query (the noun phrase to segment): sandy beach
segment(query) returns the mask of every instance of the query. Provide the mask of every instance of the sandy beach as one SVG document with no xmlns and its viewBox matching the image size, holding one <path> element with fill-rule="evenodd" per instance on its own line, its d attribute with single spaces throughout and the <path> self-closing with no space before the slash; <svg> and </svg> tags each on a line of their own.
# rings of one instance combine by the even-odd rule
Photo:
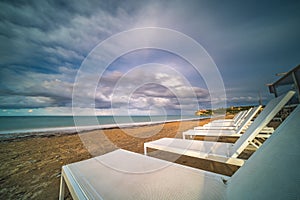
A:
<svg viewBox="0 0 300 200">
<path fill-rule="evenodd" d="M 177 137 L 181 138 L 181 133 L 198 125 L 202 125 L 208 122 L 209 118 L 205 120 L 178 122 L 172 122 L 164 124 L 120 129 L 117 128 L 113 129 L 91 131 L 79 134 L 59 135 L 60 134 L 2 141 L 0 143 L 0 155 L 1 159 L 0 174 L 0 199 L 58 199 L 61 167 L 67 164 L 87 159 L 93 156 L 101 155 L 119 148 L 143 154 L 143 143 L 165 137 Z M 178 163 L 231 176 L 239 167 L 182 156 L 175 161 Z M 150 153 L 151 156 L 168 160 L 173 160 L 175 155 L 168 153 L 155 151 Z M 251 155 L 251 151 L 245 151 L 241 157 L 246 159 Z M 221 138 L 220 141 L 233 142 L 237 139 L 229 138 Z"/>
</svg>

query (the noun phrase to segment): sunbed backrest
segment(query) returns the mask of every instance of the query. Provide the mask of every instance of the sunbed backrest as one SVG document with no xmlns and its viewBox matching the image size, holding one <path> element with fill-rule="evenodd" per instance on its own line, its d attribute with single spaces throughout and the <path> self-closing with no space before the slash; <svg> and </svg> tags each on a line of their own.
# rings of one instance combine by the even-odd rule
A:
<svg viewBox="0 0 300 200">
<path fill-rule="evenodd" d="M 284 106 L 291 98 L 295 93 L 294 91 L 289 91 L 287 94 L 279 96 L 280 97 L 275 98 L 270 101 L 259 115 L 249 127 L 243 135 L 235 142 L 230 151 L 230 155 L 235 158 L 239 156 L 240 154 L 248 145 L 259 133 L 274 117 Z"/>
<path fill-rule="evenodd" d="M 242 122 L 237 130 L 237 133 L 235 134 L 240 134 L 244 128 L 253 118 L 258 112 L 261 108 L 262 106 L 260 105 L 258 106 L 253 108 L 247 115 L 247 116 Z"/>
</svg>

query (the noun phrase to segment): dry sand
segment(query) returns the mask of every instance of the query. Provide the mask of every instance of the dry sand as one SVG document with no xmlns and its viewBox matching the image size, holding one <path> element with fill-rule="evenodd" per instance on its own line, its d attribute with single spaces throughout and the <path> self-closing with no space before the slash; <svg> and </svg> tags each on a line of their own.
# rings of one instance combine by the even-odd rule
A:
<svg viewBox="0 0 300 200">
<path fill-rule="evenodd" d="M 139 153 L 143 153 L 143 143 L 165 137 L 181 137 L 181 133 L 198 125 L 202 125 L 210 120 L 202 120 L 200 121 L 173 122 L 162 125 L 157 125 L 119 129 L 96 130 L 80 134 L 62 135 L 52 135 L 2 141 L 0 143 L 0 157 L 1 161 L 0 172 L 0 199 L 58 199 L 61 167 L 67 164 L 87 159 L 93 156 L 102 155 L 115 149 L 120 148 Z M 239 167 L 183 156 L 179 157 L 175 162 L 182 164 L 227 175 L 232 175 Z M 150 154 L 156 157 L 168 160 L 174 160 L 174 155 L 168 153 L 155 151 Z M 252 152 L 251 151 L 243 153 L 242 158 L 248 158 Z M 222 141 L 233 142 L 237 139 L 227 139 L 221 138 Z"/>
</svg>

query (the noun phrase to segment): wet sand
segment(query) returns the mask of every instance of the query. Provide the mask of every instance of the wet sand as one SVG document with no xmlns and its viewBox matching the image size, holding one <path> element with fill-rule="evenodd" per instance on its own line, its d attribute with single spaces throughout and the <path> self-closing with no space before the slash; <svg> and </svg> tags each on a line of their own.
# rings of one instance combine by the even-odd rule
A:
<svg viewBox="0 0 300 200">
<path fill-rule="evenodd" d="M 174 122 L 158 125 L 147 126 L 119 129 L 97 130 L 79 134 L 59 135 L 60 134 L 10 140 L 0 142 L 0 157 L 1 161 L 0 170 L 0 199 L 58 199 L 61 167 L 67 164 L 87 159 L 97 155 L 101 155 L 119 148 L 143 154 L 143 143 L 165 137 L 176 137 L 181 138 L 183 131 L 190 129 L 198 125 L 202 125 L 210 121 L 208 120 L 178 122 Z M 182 164 L 227 175 L 232 175 L 239 167 L 183 156 L 179 157 L 170 153 L 154 151 L 149 154 L 155 157 L 173 161 Z M 241 158 L 247 158 L 251 155 L 251 151 L 245 151 Z M 223 138 L 222 141 L 233 142 L 237 139 L 231 138 Z"/>
</svg>

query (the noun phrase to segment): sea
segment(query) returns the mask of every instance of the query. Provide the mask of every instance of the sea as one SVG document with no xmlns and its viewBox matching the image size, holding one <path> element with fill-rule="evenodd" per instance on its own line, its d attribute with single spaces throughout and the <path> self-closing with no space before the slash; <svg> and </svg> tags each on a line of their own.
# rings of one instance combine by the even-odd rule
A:
<svg viewBox="0 0 300 200">
<path fill-rule="evenodd" d="M 155 124 L 159 124 L 167 122 L 177 121 L 196 120 L 203 118 L 204 117 L 188 116 L 182 116 L 173 115 L 169 116 L 95 116 L 75 116 L 77 117 L 69 116 L 4 116 L 0 116 L 0 135 L 13 134 L 27 133 L 31 134 L 43 132 L 54 132 L 65 133 L 99 129 L 103 129 L 119 127 L 128 127 L 148 125 Z"/>
</svg>

